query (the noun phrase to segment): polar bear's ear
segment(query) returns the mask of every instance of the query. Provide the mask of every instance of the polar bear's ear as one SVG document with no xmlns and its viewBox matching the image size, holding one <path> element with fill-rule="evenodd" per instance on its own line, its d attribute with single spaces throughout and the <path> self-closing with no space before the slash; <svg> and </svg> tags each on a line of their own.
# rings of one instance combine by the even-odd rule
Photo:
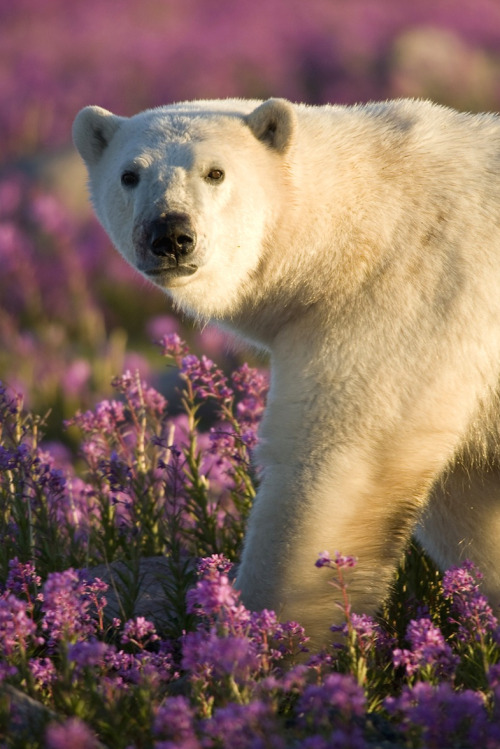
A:
<svg viewBox="0 0 500 749">
<path fill-rule="evenodd" d="M 123 119 L 102 108 L 95 106 L 88 106 L 81 110 L 76 117 L 73 124 L 73 141 L 76 148 L 85 162 L 90 165 L 98 162 Z"/>
<path fill-rule="evenodd" d="M 254 134 L 256 138 L 278 152 L 285 153 L 291 145 L 296 123 L 296 115 L 293 105 L 285 99 L 269 99 L 254 110 L 246 119 L 248 125 Z"/>
</svg>

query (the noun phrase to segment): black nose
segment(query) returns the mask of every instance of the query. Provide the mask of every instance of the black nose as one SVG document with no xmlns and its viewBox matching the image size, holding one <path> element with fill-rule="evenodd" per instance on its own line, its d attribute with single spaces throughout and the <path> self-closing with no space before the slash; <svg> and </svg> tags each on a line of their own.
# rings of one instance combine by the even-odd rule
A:
<svg viewBox="0 0 500 749">
<path fill-rule="evenodd" d="M 152 253 L 158 256 L 164 256 L 173 255 L 178 260 L 188 255 L 194 251 L 196 244 L 196 234 L 187 215 L 178 213 L 168 213 L 152 221 L 148 228 L 148 240 L 150 249 Z"/>
</svg>

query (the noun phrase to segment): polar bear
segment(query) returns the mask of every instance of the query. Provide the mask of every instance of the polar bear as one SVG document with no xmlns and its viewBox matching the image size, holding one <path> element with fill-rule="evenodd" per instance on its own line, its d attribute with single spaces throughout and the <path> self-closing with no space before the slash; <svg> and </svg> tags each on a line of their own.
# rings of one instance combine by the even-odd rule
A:
<svg viewBox="0 0 500 749">
<path fill-rule="evenodd" d="M 485 590 L 496 602 L 500 597 L 500 462 L 499 458 L 500 294 L 500 118 L 462 113 L 424 101 L 404 100 L 353 106 L 308 106 L 272 98 L 266 102 L 239 100 L 185 102 L 153 109 L 126 119 L 94 106 L 83 109 L 74 122 L 74 142 L 87 167 L 92 200 L 98 218 L 125 259 L 172 298 L 176 306 L 196 319 L 216 321 L 270 352 L 271 386 L 256 460 L 263 468 L 262 481 L 250 517 L 236 583 L 245 604 L 252 609 L 270 608 L 305 625 L 313 649 L 330 641 L 329 627 L 340 618 L 328 570 L 315 568 L 316 555 L 327 548 L 358 557 L 348 582 L 354 611 L 373 613 L 387 593 L 397 563 L 413 530 L 442 569 L 469 557 L 485 572 Z"/>
</svg>

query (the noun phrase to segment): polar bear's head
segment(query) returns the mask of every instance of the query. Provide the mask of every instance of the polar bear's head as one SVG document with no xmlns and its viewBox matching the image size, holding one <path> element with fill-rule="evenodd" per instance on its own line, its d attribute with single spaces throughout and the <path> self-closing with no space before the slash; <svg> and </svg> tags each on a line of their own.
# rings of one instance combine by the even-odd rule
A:
<svg viewBox="0 0 500 749">
<path fill-rule="evenodd" d="M 115 245 L 129 263 L 153 282 L 168 291 L 178 305 L 192 313 L 205 317 L 231 317 L 243 295 L 251 292 L 283 206 L 287 203 L 286 189 L 287 173 L 286 157 L 294 138 L 295 116 L 293 105 L 283 100 L 270 100 L 264 103 L 228 100 L 184 103 L 149 110 L 130 118 L 119 117 L 99 107 L 86 107 L 76 117 L 73 128 L 74 142 L 87 167 L 91 194 L 96 214 Z"/>
</svg>

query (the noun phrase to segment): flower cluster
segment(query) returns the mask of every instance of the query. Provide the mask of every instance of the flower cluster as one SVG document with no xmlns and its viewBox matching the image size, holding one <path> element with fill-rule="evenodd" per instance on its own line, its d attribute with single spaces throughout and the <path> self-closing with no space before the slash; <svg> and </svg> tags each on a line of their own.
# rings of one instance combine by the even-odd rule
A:
<svg viewBox="0 0 500 749">
<path fill-rule="evenodd" d="M 242 436 L 259 425 L 267 390 L 267 378 L 246 365 L 227 376 L 207 360 L 193 356 L 178 334 L 169 333 L 162 347 L 179 368 L 183 412 L 171 416 L 168 402 L 135 371 L 114 379 L 115 398 L 108 398 L 68 420 L 68 428 L 80 431 L 80 476 L 69 463 L 62 472 L 47 446 L 42 447 L 42 421 L 23 409 L 21 399 L 5 387 L 0 388 L 0 540 L 0 681 L 25 691 L 58 716 L 47 725 L 42 745 L 55 746 L 62 742 L 116 746 L 118 716 L 126 722 L 129 746 L 141 746 L 146 739 L 154 748 L 239 746 L 244 747 L 365 747 L 389 731 L 411 746 L 441 746 L 449 742 L 494 746 L 498 740 L 500 640 L 496 618 L 479 587 L 480 572 L 469 562 L 444 574 L 441 604 L 424 614 L 418 603 L 403 603 L 410 616 L 405 635 L 397 639 L 395 626 L 351 610 L 349 584 L 356 559 L 346 554 L 321 551 L 316 562 L 317 575 L 331 575 L 331 592 L 344 623 L 334 626 L 331 647 L 320 654 L 309 654 L 307 636 L 299 622 L 280 622 L 276 612 L 246 610 L 233 583 L 233 563 L 238 559 L 246 514 L 254 494 L 248 447 Z M 152 556 L 166 561 L 166 576 L 160 582 L 166 611 L 155 620 L 135 610 L 142 586 L 141 560 Z M 125 566 L 111 588 L 88 567 L 101 562 L 106 570 L 118 560 Z M 201 430 L 197 409 L 208 400 L 214 404 L 216 422 L 208 433 Z M 15 726 L 15 713 L 3 715 L 0 703 L 0 728 Z"/>
<path fill-rule="evenodd" d="M 458 636 L 462 641 L 479 640 L 485 637 L 490 633 L 496 631 L 498 627 L 498 622 L 486 597 L 480 590 L 480 583 L 482 579 L 482 574 L 473 563 L 467 560 L 461 566 L 450 569 L 445 574 L 443 580 L 444 597 L 450 602 L 453 619 L 456 623 Z"/>
<path fill-rule="evenodd" d="M 395 648 L 393 652 L 393 663 L 396 668 L 401 666 L 405 669 L 408 676 L 412 676 L 417 673 L 421 674 L 425 673 L 427 680 L 431 681 L 435 678 L 449 677 L 453 674 L 459 660 L 457 656 L 453 654 L 450 645 L 446 643 L 443 635 L 439 627 L 435 626 L 428 617 L 410 621 L 407 630 L 407 639 L 410 644 L 410 649 Z"/>
</svg>

